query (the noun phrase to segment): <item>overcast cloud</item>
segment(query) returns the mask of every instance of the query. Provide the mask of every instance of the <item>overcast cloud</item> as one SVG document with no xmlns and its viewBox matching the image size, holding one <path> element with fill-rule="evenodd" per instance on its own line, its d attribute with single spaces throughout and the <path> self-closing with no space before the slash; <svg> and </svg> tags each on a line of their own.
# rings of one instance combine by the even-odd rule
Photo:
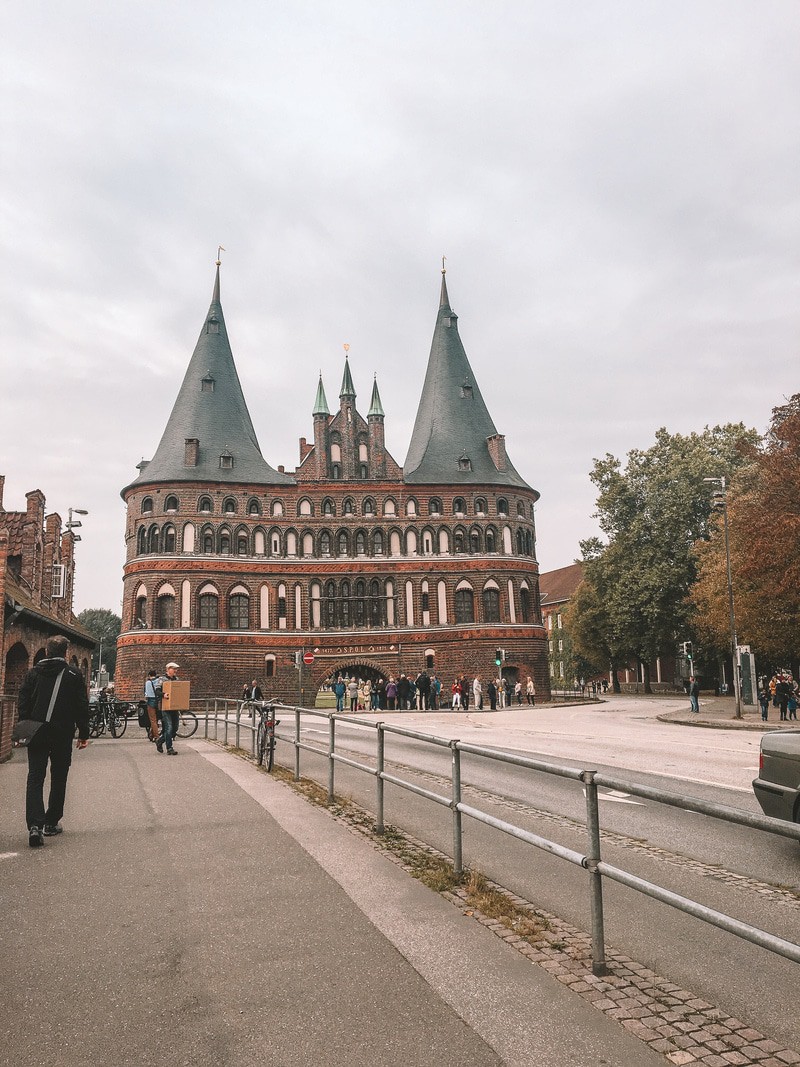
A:
<svg viewBox="0 0 800 1067">
<path fill-rule="evenodd" d="M 6 473 L 5 508 L 24 509 L 24 492 L 40 487 L 51 509 L 88 508 L 79 552 L 75 607 L 121 607 L 125 509 L 118 493 L 158 444 L 210 301 L 217 244 L 223 244 L 222 300 L 234 354 L 263 454 L 272 465 L 296 466 L 299 436 L 312 436 L 311 412 L 320 368 L 330 403 L 338 395 L 346 341 L 362 414 L 376 371 L 386 414 L 387 444 L 399 463 L 406 457 L 438 304 L 440 256 L 447 255 L 449 293 L 477 380 L 515 466 L 538 491 L 538 557 L 542 571 L 572 563 L 580 539 L 595 533 L 591 459 L 649 445 L 659 425 L 681 433 L 733 420 L 764 430 L 772 407 L 797 390 L 800 325 L 800 8 L 795 0 L 448 3 L 256 3 L 54 3 L 13 4 L 4 17 L 0 70 L 2 90 L 2 389 L 0 393 L 0 473 Z"/>
</svg>

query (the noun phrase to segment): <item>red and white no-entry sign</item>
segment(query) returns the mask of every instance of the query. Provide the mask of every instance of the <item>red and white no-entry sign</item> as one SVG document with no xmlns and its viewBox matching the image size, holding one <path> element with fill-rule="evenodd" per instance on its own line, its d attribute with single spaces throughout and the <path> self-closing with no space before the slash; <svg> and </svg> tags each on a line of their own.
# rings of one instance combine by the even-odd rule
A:
<svg viewBox="0 0 800 1067">
<path fill-rule="evenodd" d="M 306 651 L 303 656 L 303 661 L 305 665 L 311 665 L 314 661 L 315 657 L 313 651 Z"/>
</svg>

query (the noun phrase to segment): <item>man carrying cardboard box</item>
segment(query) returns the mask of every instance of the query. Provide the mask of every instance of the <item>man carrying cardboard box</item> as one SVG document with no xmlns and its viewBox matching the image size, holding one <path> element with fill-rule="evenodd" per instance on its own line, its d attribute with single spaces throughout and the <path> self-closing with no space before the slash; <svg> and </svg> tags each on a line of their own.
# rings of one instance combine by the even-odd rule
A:
<svg viewBox="0 0 800 1067">
<path fill-rule="evenodd" d="M 162 686 L 164 693 L 162 700 L 162 732 L 156 742 L 157 747 L 159 752 L 163 752 L 165 744 L 167 753 L 172 756 L 177 754 L 173 746 L 173 741 L 179 726 L 179 711 L 174 709 L 167 698 L 168 688 L 168 683 L 178 680 L 177 672 L 179 668 L 178 663 L 172 662 L 166 665 L 166 675 L 162 681 Z"/>
</svg>

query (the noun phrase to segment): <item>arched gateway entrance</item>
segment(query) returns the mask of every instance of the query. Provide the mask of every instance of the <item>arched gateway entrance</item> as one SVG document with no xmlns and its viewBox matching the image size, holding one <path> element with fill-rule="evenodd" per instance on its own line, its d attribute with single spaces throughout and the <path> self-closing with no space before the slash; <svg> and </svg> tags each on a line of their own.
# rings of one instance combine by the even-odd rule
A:
<svg viewBox="0 0 800 1067">
<path fill-rule="evenodd" d="M 335 664 L 327 675 L 321 682 L 317 697 L 316 704 L 323 707 L 334 704 L 332 693 L 332 685 L 340 675 L 346 683 L 353 679 L 362 682 L 369 681 L 373 690 L 377 682 L 381 680 L 387 681 L 391 675 L 396 677 L 394 672 L 389 670 L 382 664 L 362 657 L 344 658 Z"/>
</svg>

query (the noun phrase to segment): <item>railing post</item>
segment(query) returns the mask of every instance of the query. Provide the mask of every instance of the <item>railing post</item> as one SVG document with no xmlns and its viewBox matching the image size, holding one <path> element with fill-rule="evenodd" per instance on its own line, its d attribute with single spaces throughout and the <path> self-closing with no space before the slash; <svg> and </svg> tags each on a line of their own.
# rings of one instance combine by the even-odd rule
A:
<svg viewBox="0 0 800 1067">
<path fill-rule="evenodd" d="M 255 760 L 256 754 L 256 737 L 257 733 L 256 720 L 256 712 L 255 708 L 252 704 L 250 710 L 250 722 L 249 726 L 251 739 L 251 755 Z"/>
<path fill-rule="evenodd" d="M 300 780 L 300 719 L 300 707 L 295 707 L 295 737 L 294 741 L 295 749 L 295 757 L 294 778 L 295 782 Z"/>
<path fill-rule="evenodd" d="M 332 714 L 329 718 L 329 737 L 328 760 L 328 804 L 333 803 L 334 797 L 334 761 L 333 756 L 335 749 L 335 719 Z"/>
<path fill-rule="evenodd" d="M 228 701 L 224 699 L 223 703 L 224 725 L 224 744 L 227 746 L 229 742 L 228 738 L 229 728 Z"/>
<path fill-rule="evenodd" d="M 384 816 L 384 800 L 385 784 L 383 779 L 385 751 L 385 735 L 383 721 L 376 724 L 377 730 L 376 784 L 376 831 L 379 835 L 383 835 L 385 831 Z"/>
<path fill-rule="evenodd" d="M 605 955 L 602 877 L 597 868 L 601 858 L 599 811 L 597 787 L 594 780 L 597 772 L 593 770 L 584 770 L 581 775 L 585 790 L 587 812 L 588 850 L 585 865 L 589 873 L 590 901 L 592 932 L 592 970 L 594 975 L 599 976 L 608 974 Z"/>
<path fill-rule="evenodd" d="M 451 807 L 453 815 L 453 860 L 454 874 L 459 878 L 463 872 L 462 841 L 462 829 L 461 812 L 457 809 L 461 802 L 461 766 L 459 744 L 458 740 L 450 740 L 451 755 L 452 793 Z"/>
<path fill-rule="evenodd" d="M 235 743 L 237 749 L 241 747 L 240 742 L 240 731 L 241 709 L 241 703 L 237 702 L 236 713 Z"/>
</svg>

